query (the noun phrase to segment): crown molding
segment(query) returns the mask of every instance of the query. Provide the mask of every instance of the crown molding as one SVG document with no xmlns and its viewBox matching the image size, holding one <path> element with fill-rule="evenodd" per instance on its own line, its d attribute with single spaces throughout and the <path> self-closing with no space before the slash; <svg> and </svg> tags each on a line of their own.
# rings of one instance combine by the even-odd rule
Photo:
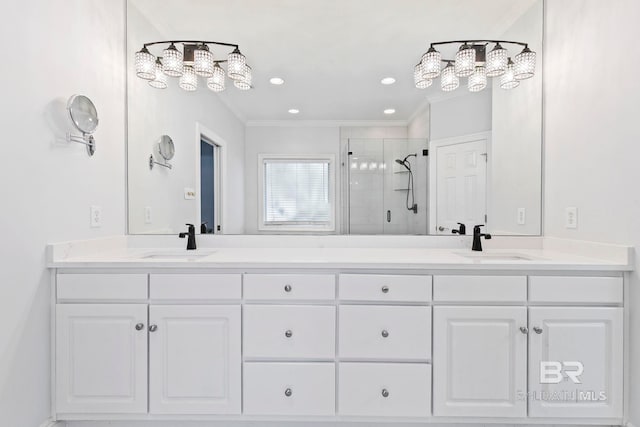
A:
<svg viewBox="0 0 640 427">
<path fill-rule="evenodd" d="M 245 127 L 405 127 L 409 124 L 407 120 L 249 120 L 245 122 Z"/>
</svg>

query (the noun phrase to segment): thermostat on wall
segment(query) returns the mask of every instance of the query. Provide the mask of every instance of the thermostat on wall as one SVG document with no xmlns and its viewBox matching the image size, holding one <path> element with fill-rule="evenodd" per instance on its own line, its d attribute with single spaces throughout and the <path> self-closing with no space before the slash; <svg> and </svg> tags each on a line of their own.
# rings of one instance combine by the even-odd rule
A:
<svg viewBox="0 0 640 427">
<path fill-rule="evenodd" d="M 187 200 L 191 200 L 195 199 L 196 195 L 195 189 L 186 187 L 184 189 L 184 199 Z"/>
</svg>

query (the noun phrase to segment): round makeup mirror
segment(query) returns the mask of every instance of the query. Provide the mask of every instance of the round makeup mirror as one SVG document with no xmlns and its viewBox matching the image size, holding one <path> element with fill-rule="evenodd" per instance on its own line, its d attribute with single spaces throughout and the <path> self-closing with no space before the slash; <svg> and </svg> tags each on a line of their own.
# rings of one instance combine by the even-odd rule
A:
<svg viewBox="0 0 640 427">
<path fill-rule="evenodd" d="M 82 136 L 68 135 L 68 140 L 81 143 L 86 145 L 88 153 L 91 157 L 95 152 L 96 148 L 95 144 L 95 140 L 92 135 L 97 127 L 99 122 L 96 108 L 92 101 L 87 97 L 83 95 L 73 95 L 69 100 L 67 104 L 67 108 L 71 120 L 73 124 L 82 134 Z"/>
<path fill-rule="evenodd" d="M 173 141 L 170 136 L 166 135 L 162 135 L 158 144 L 159 154 L 167 161 L 171 160 L 174 156 L 175 152 L 175 149 Z"/>
</svg>

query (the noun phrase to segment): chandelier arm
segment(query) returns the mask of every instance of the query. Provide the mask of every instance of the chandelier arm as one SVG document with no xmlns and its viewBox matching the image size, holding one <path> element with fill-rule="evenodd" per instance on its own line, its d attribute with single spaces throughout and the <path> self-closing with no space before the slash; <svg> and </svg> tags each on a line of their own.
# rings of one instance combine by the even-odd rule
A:
<svg viewBox="0 0 640 427">
<path fill-rule="evenodd" d="M 457 40 L 451 41 L 435 42 L 430 44 L 433 48 L 433 46 L 449 44 L 454 44 L 477 43 L 491 43 L 510 44 L 514 44 L 524 46 L 525 48 L 528 47 L 528 43 L 520 42 L 516 41 L 502 40 L 490 40 L 482 39 L 478 40 L 468 39 L 463 40 Z"/>
<path fill-rule="evenodd" d="M 146 47 L 154 45 L 163 44 L 179 43 L 186 44 L 213 44 L 217 45 L 230 47 L 239 48 L 239 45 L 230 43 L 219 42 L 215 41 L 191 40 L 171 40 L 167 41 L 158 41 L 146 43 L 142 46 Z"/>
</svg>

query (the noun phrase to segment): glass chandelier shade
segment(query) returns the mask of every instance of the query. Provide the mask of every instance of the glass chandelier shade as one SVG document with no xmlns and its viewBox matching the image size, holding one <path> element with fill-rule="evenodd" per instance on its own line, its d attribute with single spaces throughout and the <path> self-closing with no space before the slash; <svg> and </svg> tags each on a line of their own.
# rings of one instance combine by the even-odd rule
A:
<svg viewBox="0 0 640 427">
<path fill-rule="evenodd" d="M 516 87 L 520 84 L 520 81 L 515 78 L 514 65 L 513 61 L 509 57 L 507 68 L 500 80 L 500 87 L 503 89 L 512 89 Z"/>
<path fill-rule="evenodd" d="M 152 80 L 156 77 L 155 68 L 155 57 L 150 53 L 146 47 L 143 47 L 141 50 L 135 53 L 135 68 L 137 77 L 147 80 Z"/>
<path fill-rule="evenodd" d="M 526 46 L 520 53 L 515 56 L 514 75 L 515 79 L 521 80 L 533 77 L 535 71 L 536 59 L 536 53 L 532 51 Z"/>
<path fill-rule="evenodd" d="M 222 92 L 225 88 L 225 72 L 217 62 L 214 66 L 213 73 L 212 77 L 207 79 L 207 87 L 211 90 L 215 92 Z"/>
<path fill-rule="evenodd" d="M 441 77 L 441 89 L 447 92 L 455 90 L 459 87 L 459 79 L 455 72 L 455 67 L 449 62 L 446 67 L 442 70 Z"/>
<path fill-rule="evenodd" d="M 476 53 L 475 49 L 471 46 L 465 43 L 461 46 L 456 54 L 455 59 L 455 75 L 458 77 L 468 77 L 474 72 L 475 66 L 476 57 Z"/>
<path fill-rule="evenodd" d="M 191 66 L 183 66 L 183 73 L 179 81 L 179 85 L 183 90 L 188 91 L 194 91 L 197 89 L 198 81 L 197 76 L 193 67 Z"/>
<path fill-rule="evenodd" d="M 497 77 L 503 75 L 506 71 L 508 59 L 507 56 L 507 50 L 502 47 L 498 42 L 493 49 L 486 55 L 486 73 L 488 77 Z"/>
<path fill-rule="evenodd" d="M 442 57 L 441 53 L 431 46 L 427 52 L 423 55 L 420 62 L 422 66 L 423 70 L 423 76 L 427 79 L 432 79 L 437 78 L 440 74 L 441 70 L 440 68 Z"/>
<path fill-rule="evenodd" d="M 468 90 L 471 92 L 477 92 L 481 91 L 486 88 L 487 84 L 487 72 L 485 66 L 476 66 L 473 75 L 469 76 L 468 83 Z"/>
<path fill-rule="evenodd" d="M 214 63 L 214 59 L 213 55 L 206 44 L 203 44 L 194 50 L 194 62 L 193 67 L 196 74 L 203 77 L 208 78 L 213 76 Z"/>
<path fill-rule="evenodd" d="M 163 71 L 167 76 L 174 77 L 179 77 L 183 75 L 184 62 L 183 61 L 183 53 L 176 49 L 174 43 L 171 43 L 169 47 L 163 51 Z"/>
<path fill-rule="evenodd" d="M 425 77 L 423 64 L 422 61 L 414 66 L 414 83 L 416 87 L 420 89 L 424 89 L 432 85 L 433 80 Z"/>
<path fill-rule="evenodd" d="M 230 79 L 237 80 L 241 80 L 245 78 L 245 72 L 246 60 L 245 56 L 241 53 L 237 47 L 228 55 L 228 63 L 227 61 L 228 69 L 228 75 Z"/>
<path fill-rule="evenodd" d="M 155 78 L 148 82 L 150 86 L 159 89 L 164 89 L 168 87 L 167 81 L 167 77 L 165 73 L 164 75 L 162 64 L 159 58 L 157 58 L 155 64 Z"/>
<path fill-rule="evenodd" d="M 252 77 L 252 71 L 250 66 L 245 64 L 245 68 L 244 73 L 245 77 L 243 79 L 239 80 L 234 80 L 234 86 L 239 89 L 242 90 L 247 90 L 251 89 Z"/>
</svg>

